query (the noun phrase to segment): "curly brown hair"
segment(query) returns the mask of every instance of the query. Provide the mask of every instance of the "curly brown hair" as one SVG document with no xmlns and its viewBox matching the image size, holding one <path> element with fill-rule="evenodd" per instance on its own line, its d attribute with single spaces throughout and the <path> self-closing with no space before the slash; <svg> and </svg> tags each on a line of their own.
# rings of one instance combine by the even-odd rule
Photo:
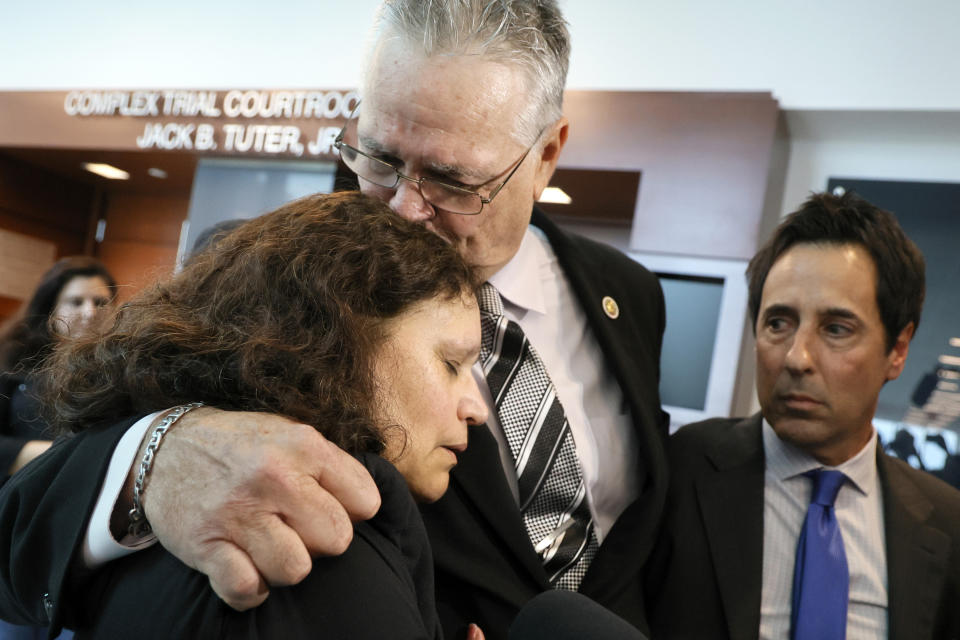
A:
<svg viewBox="0 0 960 640">
<path fill-rule="evenodd" d="M 453 299 L 475 289 L 476 278 L 454 248 L 429 231 L 394 214 L 384 203 L 352 191 L 298 199 L 239 227 L 210 250 L 199 253 L 181 273 L 139 295 L 119 309 L 111 328 L 99 336 L 77 340 L 58 348 L 44 368 L 40 389 L 51 413 L 50 421 L 62 430 L 77 431 L 102 423 L 195 400 L 224 409 L 271 412 L 314 426 L 330 440 L 349 451 L 382 451 L 384 444 L 373 416 L 373 359 L 383 336 L 382 325 L 419 302 L 440 296 Z"/>
</svg>

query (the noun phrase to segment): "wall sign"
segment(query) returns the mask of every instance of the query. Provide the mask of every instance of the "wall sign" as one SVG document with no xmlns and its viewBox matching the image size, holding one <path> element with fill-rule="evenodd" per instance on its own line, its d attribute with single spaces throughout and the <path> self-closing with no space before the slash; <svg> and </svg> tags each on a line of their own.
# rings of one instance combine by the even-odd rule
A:
<svg viewBox="0 0 960 640">
<path fill-rule="evenodd" d="M 232 90 L 77 90 L 65 92 L 0 92 L 0 146 L 23 147 L 100 148 L 106 149 L 184 151 L 222 155 L 246 154 L 327 159 L 335 157 L 333 140 L 360 99 L 354 90 Z"/>
</svg>

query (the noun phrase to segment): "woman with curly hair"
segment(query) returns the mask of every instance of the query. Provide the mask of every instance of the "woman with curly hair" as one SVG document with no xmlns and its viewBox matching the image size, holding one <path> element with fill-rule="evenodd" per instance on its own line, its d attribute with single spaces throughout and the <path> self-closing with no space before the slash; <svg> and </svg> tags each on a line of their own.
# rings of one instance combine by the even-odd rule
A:
<svg viewBox="0 0 960 640">
<path fill-rule="evenodd" d="M 354 192 L 306 197 L 249 222 L 194 257 L 181 273 L 140 295 L 119 309 L 111 328 L 96 339 L 80 339 L 58 350 L 47 367 L 42 387 L 57 424 L 72 431 L 91 431 L 156 412 L 158 422 L 171 406 L 197 401 L 223 409 L 272 412 L 315 427 L 328 439 L 358 456 L 374 477 L 383 499 L 380 511 L 371 521 L 357 523 L 353 543 L 342 556 L 315 559 L 311 574 L 297 586 L 273 589 L 263 606 L 240 613 L 229 608 L 213 593 L 206 578 L 158 546 L 112 563 L 78 591 L 59 595 L 70 602 L 64 622 L 82 637 L 109 638 L 432 638 L 440 635 L 434 603 L 432 559 L 423 524 L 413 500 L 434 501 L 445 492 L 458 453 L 466 447 L 468 425 L 484 422 L 487 413 L 471 370 L 480 350 L 480 326 L 473 274 L 453 247 L 428 231 L 393 214 L 386 205 Z"/>
<path fill-rule="evenodd" d="M 43 276 L 32 297 L 17 315 L 11 319 L 0 333 L 0 476 L 9 476 L 50 446 L 53 434 L 41 417 L 38 402 L 32 390 L 31 374 L 56 343 L 62 339 L 79 337 L 95 329 L 105 310 L 110 307 L 116 293 L 116 283 L 104 265 L 93 257 L 73 256 L 60 259 Z"/>
</svg>

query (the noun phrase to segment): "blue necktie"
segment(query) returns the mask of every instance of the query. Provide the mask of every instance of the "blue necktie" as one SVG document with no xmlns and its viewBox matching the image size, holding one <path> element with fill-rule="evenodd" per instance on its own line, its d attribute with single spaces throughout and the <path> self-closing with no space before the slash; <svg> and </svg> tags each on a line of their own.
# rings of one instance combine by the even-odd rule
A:
<svg viewBox="0 0 960 640">
<path fill-rule="evenodd" d="M 844 640 L 846 631 L 849 581 L 849 575 L 842 537 L 833 507 L 837 495 L 846 478 L 840 471 L 817 470 L 803 474 L 813 479 L 812 497 L 798 543 L 795 562 L 791 619 L 791 640 Z"/>
</svg>

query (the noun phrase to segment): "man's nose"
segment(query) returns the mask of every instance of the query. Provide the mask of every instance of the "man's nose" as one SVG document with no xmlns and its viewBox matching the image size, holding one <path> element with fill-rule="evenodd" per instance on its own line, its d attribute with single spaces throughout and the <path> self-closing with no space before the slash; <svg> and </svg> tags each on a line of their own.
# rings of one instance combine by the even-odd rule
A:
<svg viewBox="0 0 960 640">
<path fill-rule="evenodd" d="M 423 197 L 416 182 L 405 179 L 401 179 L 394 191 L 393 195 L 389 202 L 390 207 L 398 214 L 405 219 L 416 222 L 423 222 L 435 217 L 435 209 Z"/>
<path fill-rule="evenodd" d="M 794 373 L 803 373 L 812 369 L 813 359 L 812 349 L 815 336 L 813 330 L 801 327 L 797 330 L 793 336 L 785 357 L 785 365 L 787 369 Z"/>
</svg>

